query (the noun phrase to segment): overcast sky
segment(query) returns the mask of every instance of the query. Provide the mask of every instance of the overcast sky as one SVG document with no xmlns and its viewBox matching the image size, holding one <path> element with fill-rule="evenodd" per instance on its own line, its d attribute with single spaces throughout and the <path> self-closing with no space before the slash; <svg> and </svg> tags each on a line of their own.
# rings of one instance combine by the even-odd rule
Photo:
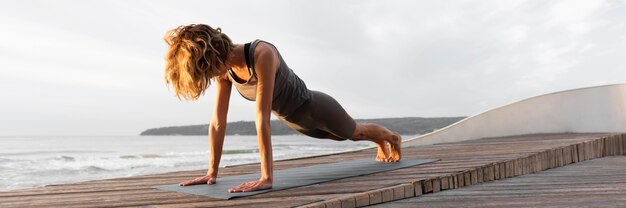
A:
<svg viewBox="0 0 626 208">
<path fill-rule="evenodd" d="M 203 23 L 219 27 L 237 43 L 244 43 L 259 38 L 275 44 L 289 65 L 306 83 L 309 88 L 325 92 L 335 97 L 354 118 L 467 116 L 529 97 L 566 89 L 626 82 L 626 1 L 567 0 L 563 1 L 500 1 L 344 1 L 328 0 L 290 1 L 164 1 L 146 0 L 94 1 L 78 0 L 26 1 L 1 1 L 0 6 L 0 136 L 37 135 L 137 135 L 146 128 L 209 123 L 214 103 L 214 87 L 197 102 L 179 101 L 167 87 L 163 79 L 165 44 L 162 38 L 167 30 L 184 24 Z M 228 121 L 254 120 L 253 103 L 244 99 L 233 89 Z"/>
</svg>

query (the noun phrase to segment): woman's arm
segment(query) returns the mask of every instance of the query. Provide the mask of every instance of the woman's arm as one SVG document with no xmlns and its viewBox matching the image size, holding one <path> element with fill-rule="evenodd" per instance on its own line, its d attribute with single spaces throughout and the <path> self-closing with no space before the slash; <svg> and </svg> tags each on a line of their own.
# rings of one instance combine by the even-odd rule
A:
<svg viewBox="0 0 626 208">
<path fill-rule="evenodd" d="M 229 192 L 246 192 L 272 188 L 273 172 L 273 162 L 271 138 L 271 132 L 270 121 L 274 84 L 275 75 L 280 63 L 278 60 L 278 55 L 271 45 L 264 43 L 259 43 L 255 51 L 255 60 L 259 60 L 255 62 L 255 69 L 258 79 L 256 101 L 256 118 L 255 122 L 256 126 L 258 141 L 259 151 L 261 158 L 261 178 L 257 181 L 253 181 L 242 184 L 229 190 Z"/>
<path fill-rule="evenodd" d="M 220 77 L 216 79 L 216 84 L 217 92 L 213 117 L 209 126 L 209 132 L 210 158 L 208 170 L 206 176 L 204 176 L 181 183 L 182 186 L 206 183 L 209 185 L 215 183 L 218 174 L 219 164 L 221 159 L 225 134 L 227 121 L 227 116 L 231 91 L 232 85 L 230 81 L 225 77 Z"/>
<path fill-rule="evenodd" d="M 232 84 L 227 78 L 223 77 L 217 80 L 217 89 L 216 102 L 214 110 L 214 115 L 209 127 L 210 160 L 209 167 L 207 174 L 208 175 L 213 177 L 217 177 L 220 162 L 222 154 L 223 146 L 227 123 L 227 116 L 229 105 L 229 101 L 231 93 Z"/>
</svg>

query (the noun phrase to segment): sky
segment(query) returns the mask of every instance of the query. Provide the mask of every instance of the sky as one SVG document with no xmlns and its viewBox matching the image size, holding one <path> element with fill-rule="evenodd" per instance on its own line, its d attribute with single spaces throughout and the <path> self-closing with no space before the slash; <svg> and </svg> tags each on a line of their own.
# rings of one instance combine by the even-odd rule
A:
<svg viewBox="0 0 626 208">
<path fill-rule="evenodd" d="M 310 89 L 324 92 L 336 98 L 354 118 L 469 116 L 523 99 L 548 93 L 577 88 L 626 82 L 626 1 L 580 0 L 547 1 L 543 0 L 516 1 L 510 0 L 461 1 L 457 0 L 423 1 L 406 0 L 366 1 L 307 0 L 253 1 L 232 0 L 228 1 L 86 0 L 66 0 L 44 1 L 0 1 L 0 136 L 101 136 L 136 135 L 148 128 L 209 123 L 212 117 L 215 93 L 212 87 L 198 101 L 179 101 L 164 83 L 164 57 L 167 47 L 163 39 L 165 32 L 180 25 L 199 23 L 220 27 L 236 44 L 260 39 L 274 43 L 287 63 Z M 233 89 L 228 121 L 254 120 L 254 103 L 244 99 Z"/>
</svg>

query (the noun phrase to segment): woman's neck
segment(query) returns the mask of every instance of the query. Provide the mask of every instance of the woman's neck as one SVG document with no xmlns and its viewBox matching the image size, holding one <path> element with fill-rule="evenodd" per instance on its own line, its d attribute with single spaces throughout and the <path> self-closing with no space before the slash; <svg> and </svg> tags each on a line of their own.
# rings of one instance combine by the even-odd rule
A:
<svg viewBox="0 0 626 208">
<path fill-rule="evenodd" d="M 244 48 L 244 44 L 235 44 L 235 47 L 232 53 L 232 56 L 230 60 L 230 64 L 231 68 L 238 77 L 242 79 L 247 80 L 249 79 L 250 75 L 248 71 L 248 67 L 246 63 L 245 56 Z"/>
</svg>

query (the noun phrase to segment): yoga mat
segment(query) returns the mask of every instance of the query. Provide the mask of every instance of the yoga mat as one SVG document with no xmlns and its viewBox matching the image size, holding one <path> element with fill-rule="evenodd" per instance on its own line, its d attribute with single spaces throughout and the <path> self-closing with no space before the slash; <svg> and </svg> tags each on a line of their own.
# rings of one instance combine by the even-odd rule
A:
<svg viewBox="0 0 626 208">
<path fill-rule="evenodd" d="M 178 184 L 155 186 L 155 188 L 171 191 L 207 196 L 212 198 L 227 199 L 249 196 L 274 191 L 303 186 L 336 180 L 351 177 L 360 176 L 404 168 L 436 161 L 439 159 L 419 159 L 403 158 L 400 162 L 388 163 L 377 162 L 371 158 L 366 159 L 352 160 L 334 163 L 322 164 L 274 171 L 273 185 L 272 189 L 263 190 L 251 192 L 229 193 L 228 189 L 232 188 L 242 183 L 260 179 L 260 173 L 230 176 L 218 178 L 216 183 L 211 185 L 202 184 L 190 186 L 179 186 Z"/>
</svg>

